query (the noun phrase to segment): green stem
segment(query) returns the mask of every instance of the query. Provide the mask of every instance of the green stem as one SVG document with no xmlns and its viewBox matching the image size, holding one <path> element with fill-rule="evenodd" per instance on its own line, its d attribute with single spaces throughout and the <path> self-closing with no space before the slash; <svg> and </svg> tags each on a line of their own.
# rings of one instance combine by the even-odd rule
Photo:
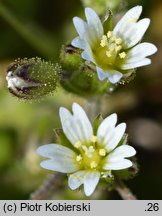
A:
<svg viewBox="0 0 162 216">
<path fill-rule="evenodd" d="M 0 16 L 4 18 L 3 19 L 17 31 L 25 40 L 29 43 L 42 55 L 46 57 L 51 57 L 54 49 L 51 47 L 51 43 L 46 42 L 48 41 L 43 39 L 45 38 L 41 38 L 40 35 L 36 34 L 37 33 L 32 32 L 32 30 L 27 27 L 26 26 L 25 24 L 20 21 L 9 11 L 7 7 L 0 2 Z M 50 46 L 48 45 L 50 44 Z"/>
</svg>

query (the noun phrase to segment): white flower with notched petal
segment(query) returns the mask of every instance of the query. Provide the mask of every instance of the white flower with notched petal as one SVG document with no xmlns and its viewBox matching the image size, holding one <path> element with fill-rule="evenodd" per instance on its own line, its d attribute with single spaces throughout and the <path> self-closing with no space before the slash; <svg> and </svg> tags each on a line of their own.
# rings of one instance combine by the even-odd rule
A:
<svg viewBox="0 0 162 216">
<path fill-rule="evenodd" d="M 79 36 L 75 38 L 72 42 L 73 46 L 84 50 L 82 53 L 82 58 L 95 64 L 98 76 L 101 81 L 108 78 L 111 83 L 117 83 L 125 74 L 129 74 L 132 70 L 138 67 L 150 64 L 151 60 L 146 57 L 156 53 L 157 49 L 153 44 L 144 42 L 145 43 L 140 43 L 141 40 L 150 23 L 150 19 L 146 18 L 138 21 L 142 11 L 142 6 L 136 6 L 128 11 L 116 25 L 112 31 L 105 32 L 101 21 L 95 11 L 90 8 L 85 8 L 85 14 L 87 21 L 87 23 L 78 17 L 74 17 L 73 20 L 74 24 Z"/>
<path fill-rule="evenodd" d="M 101 177 L 106 177 L 111 174 L 111 170 L 119 170 L 128 168 L 132 166 L 132 162 L 126 158 L 134 156 L 136 152 L 134 148 L 122 142 L 122 146 L 120 140 L 121 141 L 123 137 L 126 127 L 126 123 L 122 123 L 116 126 L 117 119 L 117 115 L 113 114 L 106 118 L 102 122 L 99 126 L 96 134 L 93 133 L 93 129 L 91 124 L 85 112 L 78 104 L 74 103 L 72 108 L 73 112 L 73 116 L 66 108 L 60 108 L 60 115 L 63 131 L 69 141 L 70 141 L 72 149 L 66 147 L 59 144 L 50 144 L 42 146 L 37 149 L 38 154 L 49 159 L 40 163 L 43 168 L 51 170 L 69 174 L 69 178 L 68 183 L 70 188 L 74 190 L 81 186 L 83 183 L 84 187 L 85 195 L 89 196 L 93 193 Z M 119 142 L 120 142 L 120 146 L 118 146 Z"/>
</svg>

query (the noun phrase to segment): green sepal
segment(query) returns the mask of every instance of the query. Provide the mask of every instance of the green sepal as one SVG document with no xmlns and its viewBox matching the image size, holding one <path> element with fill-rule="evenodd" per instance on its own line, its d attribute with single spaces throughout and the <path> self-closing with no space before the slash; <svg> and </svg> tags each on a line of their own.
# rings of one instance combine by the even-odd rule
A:
<svg viewBox="0 0 162 216">
<path fill-rule="evenodd" d="M 131 160 L 133 164 L 130 168 L 125 169 L 121 170 L 112 171 L 112 175 L 113 174 L 115 178 L 123 180 L 128 180 L 134 178 L 137 174 L 139 170 L 138 163 L 137 165 L 136 157 L 132 158 Z"/>
<path fill-rule="evenodd" d="M 60 62 L 62 66 L 63 70 L 73 73 L 73 71 L 78 70 L 78 68 L 82 66 L 84 61 L 83 60 L 81 57 L 81 50 L 70 45 L 66 45 L 68 46 L 62 46 L 62 48 L 60 54 Z"/>
<path fill-rule="evenodd" d="M 112 174 L 119 179 L 127 180 L 132 178 L 135 177 L 138 172 L 138 165 L 136 159 L 136 157 L 132 157 L 134 158 L 131 158 L 131 160 L 133 164 L 130 168 L 125 169 L 121 170 L 112 171 Z M 128 142 L 128 135 L 126 134 L 125 133 L 118 145 L 118 147 L 124 145 L 126 145 Z"/>
<path fill-rule="evenodd" d="M 100 182 L 101 182 L 102 189 L 108 191 L 110 191 L 114 189 L 115 185 L 115 180 L 114 176 L 111 177 L 101 178 Z"/>
<path fill-rule="evenodd" d="M 97 131 L 99 126 L 103 120 L 103 118 L 101 114 L 100 114 L 94 119 L 93 124 L 93 129 L 94 135 L 97 135 Z"/>
<path fill-rule="evenodd" d="M 105 15 L 102 19 L 104 31 L 104 32 L 106 35 L 108 31 L 112 31 L 113 29 L 113 14 L 111 10 L 108 10 Z"/>
<path fill-rule="evenodd" d="M 54 131 L 57 143 L 58 143 L 73 150 L 73 151 L 77 152 L 77 149 L 73 147 L 73 146 L 70 142 L 66 137 L 62 129 L 61 128 L 57 128 L 55 129 L 54 130 Z"/>
<path fill-rule="evenodd" d="M 128 143 L 128 134 L 125 133 L 120 141 L 118 145 L 118 148 L 120 146 Z"/>
</svg>

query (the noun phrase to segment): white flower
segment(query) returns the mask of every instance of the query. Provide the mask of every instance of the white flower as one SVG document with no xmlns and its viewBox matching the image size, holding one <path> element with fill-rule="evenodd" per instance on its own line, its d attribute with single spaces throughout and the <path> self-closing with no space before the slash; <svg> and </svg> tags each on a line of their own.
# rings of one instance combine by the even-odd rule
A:
<svg viewBox="0 0 162 216">
<path fill-rule="evenodd" d="M 145 43 L 140 43 L 141 40 L 150 23 L 150 19 L 146 18 L 142 19 L 138 21 L 142 11 L 142 6 L 136 6 L 129 10 L 121 19 L 116 25 L 112 31 L 104 32 L 103 24 L 102 23 L 95 11 L 90 8 L 85 8 L 85 14 L 87 21 L 87 23 L 78 17 L 74 17 L 73 20 L 74 24 L 79 36 L 75 38 L 72 42 L 73 46 L 84 50 L 82 53 L 82 58 L 88 61 L 93 63 L 96 67 L 97 73 L 100 80 L 108 78 L 111 83 L 116 83 L 122 78 L 124 74 L 128 74 L 134 69 L 138 67 L 150 64 L 151 60 L 146 57 L 156 53 L 157 49 L 153 44 L 144 42 Z"/>
<path fill-rule="evenodd" d="M 104 178 L 111 175 L 111 170 L 119 170 L 128 168 L 132 166 L 132 162 L 126 158 L 134 156 L 136 152 L 134 148 L 124 143 L 118 147 L 119 142 L 122 140 L 126 127 L 126 123 L 122 123 L 116 126 L 117 118 L 117 114 L 112 114 L 102 121 L 98 128 L 97 132 L 98 133 L 94 135 L 92 126 L 84 110 L 78 104 L 74 103 L 72 107 L 73 115 L 65 108 L 60 108 L 60 115 L 63 131 L 69 141 L 70 141 L 72 149 L 66 147 L 59 144 L 50 144 L 42 146 L 37 149 L 38 154 L 49 159 L 40 163 L 43 168 L 51 170 L 69 174 L 68 184 L 71 189 L 74 190 L 81 186 L 83 183 L 84 187 L 84 191 L 87 196 L 90 196 L 94 191 L 101 177 Z"/>
</svg>

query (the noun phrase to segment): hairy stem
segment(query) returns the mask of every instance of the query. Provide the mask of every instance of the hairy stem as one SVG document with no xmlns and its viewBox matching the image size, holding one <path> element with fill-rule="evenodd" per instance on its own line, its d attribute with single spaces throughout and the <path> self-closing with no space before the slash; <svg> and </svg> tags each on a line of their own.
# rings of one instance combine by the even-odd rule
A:
<svg viewBox="0 0 162 216">
<path fill-rule="evenodd" d="M 63 186 L 62 182 L 64 177 L 64 175 L 60 173 L 56 173 L 54 174 L 48 178 L 44 184 L 40 186 L 40 188 L 30 195 L 30 199 L 33 200 L 44 200 L 49 199 L 51 194 L 53 193 L 51 192 L 55 192 L 59 190 L 59 192 L 62 188 L 63 190 Z"/>
<path fill-rule="evenodd" d="M 115 190 L 116 188 L 116 190 L 122 198 L 124 200 L 137 200 L 136 196 L 132 193 L 130 189 L 120 180 L 118 180 L 116 186 Z"/>
<path fill-rule="evenodd" d="M 102 96 L 100 95 L 101 96 L 96 96 L 98 97 L 88 99 L 88 101 L 86 98 L 84 105 L 84 110 L 85 108 L 87 115 L 88 113 L 88 116 L 92 122 L 101 112 L 102 102 Z"/>
</svg>

